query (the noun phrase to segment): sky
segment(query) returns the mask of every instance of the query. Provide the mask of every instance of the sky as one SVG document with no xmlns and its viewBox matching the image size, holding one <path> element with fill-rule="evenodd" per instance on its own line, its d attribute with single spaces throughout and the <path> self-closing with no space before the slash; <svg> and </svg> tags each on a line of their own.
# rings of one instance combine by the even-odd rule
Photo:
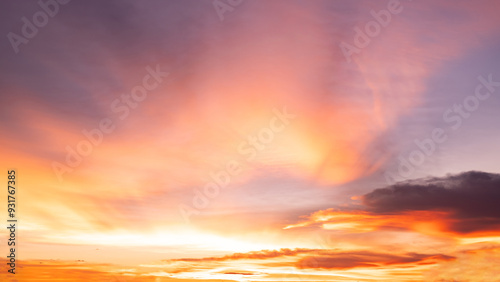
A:
<svg viewBox="0 0 500 282">
<path fill-rule="evenodd" d="M 0 1 L 0 95 L 0 164 L 4 181 L 0 199 L 1 281 L 464 281 L 498 281 L 500 257 L 500 129 L 500 22 L 498 1 L 362 0 L 188 0 L 106 1 L 60 0 Z M 9 272 L 10 239 L 8 204 L 10 171 L 15 171 L 15 274 Z"/>
</svg>

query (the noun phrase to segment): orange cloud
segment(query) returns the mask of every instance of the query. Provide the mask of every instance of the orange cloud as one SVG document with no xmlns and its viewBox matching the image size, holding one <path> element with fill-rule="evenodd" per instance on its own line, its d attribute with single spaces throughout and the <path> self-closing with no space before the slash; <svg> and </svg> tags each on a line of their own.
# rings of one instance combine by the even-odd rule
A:
<svg viewBox="0 0 500 282">
<path fill-rule="evenodd" d="M 195 259 L 197 258 L 187 259 L 175 259 L 169 260 L 166 262 L 173 261 L 171 262 L 180 261 L 188 262 L 205 261 L 226 261 L 230 260 L 251 259 L 255 259 L 260 260 L 279 257 L 288 256 L 296 256 L 296 255 L 309 253 L 317 251 L 313 249 L 281 249 L 279 250 L 267 250 L 255 251 L 244 253 L 235 253 L 230 255 L 219 257 L 210 257 Z"/>
<path fill-rule="evenodd" d="M 455 261 L 442 261 L 434 268 L 432 268 L 423 272 L 423 276 L 425 280 L 448 280 L 452 279 L 466 281 L 497 281 L 500 273 L 498 266 L 500 262 L 500 249 L 497 244 L 492 246 L 490 243 L 490 246 L 485 248 L 473 249 L 457 252 Z"/>
<path fill-rule="evenodd" d="M 325 275 L 324 279 L 328 281 L 337 279 L 337 275 L 348 274 L 341 271 L 355 271 L 349 274 L 363 279 L 363 270 L 368 271 L 372 269 L 384 269 L 392 270 L 403 267 L 412 272 L 411 276 L 418 274 L 418 268 L 434 265 L 442 261 L 454 260 L 452 256 L 441 254 L 395 253 L 391 253 L 372 251 L 363 251 L 359 250 L 345 251 L 333 249 L 283 249 L 279 250 L 264 250 L 255 252 L 241 253 L 218 257 L 190 258 L 165 260 L 164 269 L 171 273 L 187 276 L 196 276 L 196 273 L 212 273 L 217 270 L 217 273 L 226 273 L 248 276 L 254 279 L 261 278 L 267 278 L 277 282 L 285 277 L 293 277 L 292 273 L 300 273 L 300 277 L 306 280 L 315 280 L 308 276 L 311 270 L 319 271 L 314 275 Z M 248 270 L 246 272 L 226 272 L 228 267 Z M 276 277 L 276 273 L 282 273 L 281 279 Z M 331 270 L 340 271 L 334 273 L 330 272 L 322 273 Z M 381 275 L 385 275 L 382 270 L 377 270 Z"/>
<path fill-rule="evenodd" d="M 417 265 L 428 264 L 434 264 L 440 261 L 454 260 L 454 257 L 440 254 L 435 254 L 431 255 L 410 253 L 398 255 L 361 251 L 339 252 L 323 251 L 314 256 L 310 256 L 300 259 L 297 263 L 297 268 L 340 269 L 346 269 L 360 267 L 377 267 L 401 264 Z"/>
<path fill-rule="evenodd" d="M 121 282 L 134 282 L 138 281 L 155 282 L 209 282 L 214 280 L 196 279 L 180 279 L 171 277 L 171 274 L 164 272 L 160 269 L 154 269 L 139 267 L 132 267 L 109 264 L 102 264 L 90 263 L 82 261 L 41 260 L 21 260 L 16 262 L 18 266 L 15 275 L 7 274 L 6 259 L 0 259 L 0 263 L 2 264 L 0 276 L 1 281 L 38 281 L 42 282 L 61 281 L 98 281 Z M 236 280 L 225 279 L 221 282 L 236 282 Z"/>
</svg>

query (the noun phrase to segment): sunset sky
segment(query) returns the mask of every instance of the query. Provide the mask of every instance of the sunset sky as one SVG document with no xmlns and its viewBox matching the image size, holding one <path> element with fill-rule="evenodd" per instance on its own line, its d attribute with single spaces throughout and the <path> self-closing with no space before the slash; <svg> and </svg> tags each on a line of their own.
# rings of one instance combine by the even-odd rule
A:
<svg viewBox="0 0 500 282">
<path fill-rule="evenodd" d="M 157 0 L 137 1 L 59 0 L 17 1 L 0 1 L 0 113 L 0 163 L 3 177 L 0 209 L 0 280 L 5 281 L 381 281 L 500 281 L 500 1 L 363 0 Z M 16 170 L 17 262 L 15 275 L 8 273 L 7 170 Z"/>
</svg>

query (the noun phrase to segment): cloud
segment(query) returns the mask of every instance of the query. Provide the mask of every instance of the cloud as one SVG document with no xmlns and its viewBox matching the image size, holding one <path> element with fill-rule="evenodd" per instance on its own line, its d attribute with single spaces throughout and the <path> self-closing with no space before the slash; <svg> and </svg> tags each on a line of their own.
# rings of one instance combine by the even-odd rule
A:
<svg viewBox="0 0 500 282">
<path fill-rule="evenodd" d="M 130 281 L 128 282 L 141 281 L 152 282 L 156 281 L 187 282 L 193 281 L 200 282 L 211 282 L 215 280 L 211 279 L 205 279 L 201 278 L 191 279 L 179 279 L 171 276 L 173 272 L 166 272 L 160 267 L 147 267 L 137 266 L 133 267 L 115 264 L 92 263 L 80 260 L 76 261 L 60 260 L 17 260 L 16 272 L 15 276 L 8 273 L 8 261 L 4 258 L 0 258 L 1 267 L 0 277 L 0 281 L 117 281 Z M 241 281 L 229 278 L 232 276 L 243 276 L 258 275 L 257 273 L 241 270 L 232 271 L 228 269 L 227 273 L 221 270 L 220 274 L 228 276 L 216 281 L 232 282 Z M 14 276 L 17 280 L 13 279 Z"/>
<path fill-rule="evenodd" d="M 349 251 L 343 251 L 331 249 L 282 249 L 278 250 L 265 250 L 254 252 L 240 253 L 219 257 L 193 258 L 187 258 L 166 260 L 170 267 L 177 265 L 179 268 L 176 272 L 199 270 L 213 268 L 224 267 L 219 262 L 226 262 L 229 266 L 237 260 L 252 260 L 251 264 L 265 265 L 269 267 L 273 265 L 282 267 L 293 266 L 299 269 L 313 268 L 322 269 L 348 269 L 362 267 L 377 267 L 400 264 L 414 265 L 425 264 L 433 264 L 445 260 L 453 260 L 454 257 L 442 254 L 426 254 L 412 253 L 394 254 L 371 251 L 361 251 L 357 250 Z M 177 264 L 181 262 L 184 263 L 190 263 L 188 268 L 186 264 Z"/>
<path fill-rule="evenodd" d="M 420 101 L 427 79 L 442 61 L 456 57 L 478 44 L 480 40 L 464 40 L 480 29 L 484 35 L 496 27 L 494 13 L 476 13 L 480 5 L 464 4 L 452 10 L 473 16 L 459 26 L 442 21 L 443 17 L 430 6 L 416 3 L 405 3 L 405 17 L 399 17 L 357 57 L 355 65 L 348 65 L 337 43 L 353 40 L 353 19 L 370 18 L 370 6 L 357 6 L 347 1 L 333 5 L 329 2 L 279 1 L 268 3 L 250 1 L 241 6 L 221 25 L 210 1 L 152 1 L 146 6 L 130 1 L 111 1 L 103 5 L 98 1 L 71 1 L 16 56 L 8 45 L 2 53 L 0 100 L 2 106 L 0 128 L 11 135 L 0 138 L 2 161 L 12 167 L 23 167 L 28 175 L 37 175 L 35 183 L 26 183 L 25 190 L 32 207 L 23 217 L 29 222 L 40 222 L 58 232 L 75 229 L 75 225 L 97 230 L 130 229 L 140 216 L 146 226 L 178 220 L 172 216 L 166 220 L 156 212 L 162 208 L 164 214 L 177 215 L 176 205 L 193 200 L 193 190 L 206 184 L 212 171 L 217 170 L 231 159 L 247 159 L 236 150 L 241 142 L 268 125 L 272 108 L 286 106 L 298 118 L 255 158 L 239 179 L 255 183 L 264 178 L 258 170 L 285 172 L 290 179 L 335 184 L 347 182 L 372 173 L 385 164 L 391 151 L 385 137 L 392 127 Z M 118 127 L 73 171 L 64 175 L 64 184 L 59 183 L 50 167 L 53 161 L 64 163 L 68 155 L 67 146 L 74 148 L 85 137 L 81 131 L 95 128 L 102 117 L 111 117 Z M 112 101 L 131 90 L 145 74 L 145 66 L 158 64 L 172 75 L 122 122 L 110 108 Z M 1 19 L 0 30 L 5 33 L 21 29 L 20 17 L 32 15 L 38 4 L 16 3 L 7 4 L 13 11 Z M 437 26 L 432 29 L 416 26 L 418 14 Z M 468 27 L 462 38 L 447 35 L 450 30 L 462 30 Z M 236 199 L 248 194 L 249 187 L 233 194 Z M 84 199 L 82 204 L 71 204 L 75 198 Z M 431 36 L 433 40 L 422 40 L 421 33 Z M 302 203 L 304 198 L 300 196 L 291 200 Z M 409 55 L 408 50 L 416 51 L 417 56 Z M 433 57 L 432 63 L 421 59 Z M 296 192 L 306 190 L 297 185 Z M 484 21 L 475 21 L 479 14 Z"/>
<path fill-rule="evenodd" d="M 172 259 L 166 261 L 171 262 L 179 261 L 188 262 L 215 261 L 223 261 L 236 260 L 247 259 L 260 260 L 280 257 L 287 256 L 296 256 L 302 254 L 314 252 L 319 251 L 314 249 L 288 249 L 284 248 L 279 250 L 266 250 L 256 251 L 244 253 L 236 253 L 220 257 L 193 258 Z"/>
<path fill-rule="evenodd" d="M 443 211 L 448 213 L 447 217 L 451 220 L 446 228 L 458 233 L 466 233 L 500 228 L 500 208 L 498 204 L 500 197 L 500 174 L 472 171 L 440 178 L 426 178 L 398 183 L 389 187 L 375 190 L 363 196 L 362 200 L 368 211 L 377 214 L 386 214 L 403 213 L 413 211 Z"/>
<path fill-rule="evenodd" d="M 299 260 L 297 263 L 297 268 L 311 268 L 334 269 L 345 269 L 359 267 L 376 267 L 400 264 L 432 264 L 444 260 L 453 260 L 455 257 L 439 254 L 425 254 L 409 253 L 400 255 L 363 251 L 338 252 L 332 251 L 323 251 L 315 256 L 308 256 Z"/>
<path fill-rule="evenodd" d="M 500 174 L 472 171 L 454 175 L 449 175 L 445 177 L 432 177 L 413 180 L 398 183 L 385 188 L 377 189 L 361 197 L 363 206 L 348 207 L 341 209 L 329 209 L 318 211 L 310 215 L 307 220 L 284 227 L 285 229 L 301 227 L 319 223 L 324 229 L 343 230 L 351 232 L 365 232 L 383 229 L 408 229 L 428 234 L 447 232 L 465 236 L 479 233 L 498 232 L 500 228 L 500 209 L 498 205 L 500 198 Z"/>
<path fill-rule="evenodd" d="M 250 272 L 237 271 L 234 271 L 230 272 L 222 272 L 223 274 L 236 275 L 256 275 L 256 273 Z"/>
<path fill-rule="evenodd" d="M 310 211 L 317 196 L 302 185 L 264 184 L 259 169 L 268 173 L 285 172 L 293 182 L 297 179 L 332 184 L 344 183 L 372 173 L 383 165 L 394 148 L 385 144 L 386 134 L 420 103 L 428 80 L 443 62 L 463 55 L 498 27 L 498 16 L 491 6 L 461 1 L 456 9 L 447 4 L 429 4 L 416 1 L 406 2 L 404 14 L 399 17 L 356 58 L 355 64 L 348 65 L 338 47 L 340 41 L 353 39 L 353 27 L 370 20 L 370 7 L 347 1 L 333 5 L 331 1 L 246 1 L 223 24 L 219 22 L 211 1 L 150 1 L 147 6 L 130 1 L 72 1 L 15 56 L 6 40 L 0 42 L 2 61 L 0 130 L 10 133 L 0 138 L 2 163 L 22 169 L 22 184 L 24 209 L 19 212 L 24 222 L 35 230 L 27 231 L 37 235 L 23 237 L 26 242 L 42 237 L 44 243 L 55 242 L 90 244 L 105 242 L 109 244 L 176 244 L 177 250 L 185 251 L 194 243 L 199 243 L 204 250 L 202 259 L 187 258 L 169 262 L 204 265 L 250 260 L 256 263 L 274 260 L 294 260 L 288 267 L 307 257 L 318 257 L 318 266 L 326 269 L 381 265 L 408 260 L 432 261 L 433 256 L 406 254 L 391 256 L 385 254 L 325 252 L 313 249 L 286 249 L 235 254 L 219 257 L 207 253 L 226 243 L 225 238 L 214 245 L 205 229 L 183 240 L 170 241 L 170 237 L 151 233 L 154 227 L 164 228 L 170 234 L 176 234 L 175 223 L 182 221 L 177 210 L 178 203 L 191 203 L 196 189 L 201 189 L 210 179 L 210 173 L 224 165 L 228 159 L 245 159 L 237 150 L 239 144 L 268 124 L 272 109 L 287 105 L 297 120 L 277 137 L 242 174 L 241 179 L 271 192 L 264 194 L 250 185 L 237 189 L 221 190 L 235 208 L 223 210 L 224 195 L 212 201 L 207 214 L 212 217 L 197 226 L 217 221 L 217 232 L 227 234 L 245 224 L 239 231 L 252 237 L 248 229 L 269 231 L 277 210 L 287 213 L 298 202 Z M 409 211 L 397 206 L 398 197 L 374 192 L 363 210 L 324 210 L 308 220 L 331 230 L 362 232 L 384 229 L 440 230 L 463 233 L 493 229 L 498 217 L 492 212 L 494 195 L 474 198 L 476 209 L 466 207 L 466 203 L 448 204 L 443 199 L 432 198 L 434 194 L 448 195 L 439 188 L 421 194 L 432 199 L 433 206 L 408 195 L 402 198 L 411 202 Z M 65 162 L 67 145 L 74 147 L 83 137 L 81 130 L 95 128 L 100 119 L 109 116 L 117 121 L 117 130 L 106 138 L 63 183 L 58 183 L 50 166 L 51 161 Z M 126 121 L 120 122 L 110 108 L 111 101 L 130 91 L 145 76 L 145 66 L 158 64 L 173 75 L 141 104 Z M 38 7 L 36 3 L 11 2 L 12 10 L 0 19 L 3 34 L 21 29 L 21 16 L 31 16 Z M 254 214 L 245 218 L 241 202 L 267 216 L 265 226 Z M 458 24 L 441 14 L 443 10 L 468 17 Z M 219 220 L 214 214 L 235 217 L 238 225 Z M 284 233 L 279 246 L 290 246 Z M 470 194 L 452 196 L 455 201 Z M 31 248 L 31 256 L 42 254 Z M 422 189 L 406 187 L 405 191 Z M 260 206 L 250 201 L 252 196 Z M 145 233 L 136 236 L 137 229 Z M 392 210 L 384 210 L 386 203 Z"/>
<path fill-rule="evenodd" d="M 15 262 L 17 264 L 15 277 L 20 281 L 54 281 L 58 280 L 65 281 L 125 281 L 125 279 L 132 279 L 129 281 L 137 281 L 135 277 L 135 269 L 123 270 L 118 266 L 107 264 L 90 263 L 82 261 L 41 260 L 19 260 Z M 8 260 L 1 258 L 0 262 L 2 265 L 0 276 L 0 281 L 17 281 L 7 272 L 8 266 Z M 144 274 L 143 281 L 155 281 L 155 277 Z"/>
<path fill-rule="evenodd" d="M 458 253 L 455 260 L 446 261 L 442 261 L 434 268 L 429 269 L 423 273 L 425 281 L 499 281 L 499 271 L 498 266 L 500 262 L 500 248 L 498 244 L 490 247 L 463 251 Z"/>
</svg>

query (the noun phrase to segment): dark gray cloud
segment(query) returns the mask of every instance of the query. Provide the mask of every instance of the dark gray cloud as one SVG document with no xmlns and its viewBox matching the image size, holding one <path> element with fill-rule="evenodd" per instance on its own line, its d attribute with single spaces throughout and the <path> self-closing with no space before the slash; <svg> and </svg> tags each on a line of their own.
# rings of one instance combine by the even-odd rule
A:
<svg viewBox="0 0 500 282">
<path fill-rule="evenodd" d="M 470 171 L 459 174 L 439 178 L 433 177 L 401 182 L 386 188 L 377 189 L 363 196 L 363 202 L 371 212 L 381 214 L 391 214 L 409 211 L 416 211 L 437 210 L 450 212 L 452 217 L 449 223 L 451 231 L 462 233 L 491 229 L 500 227 L 500 174 L 475 171 Z"/>
</svg>

